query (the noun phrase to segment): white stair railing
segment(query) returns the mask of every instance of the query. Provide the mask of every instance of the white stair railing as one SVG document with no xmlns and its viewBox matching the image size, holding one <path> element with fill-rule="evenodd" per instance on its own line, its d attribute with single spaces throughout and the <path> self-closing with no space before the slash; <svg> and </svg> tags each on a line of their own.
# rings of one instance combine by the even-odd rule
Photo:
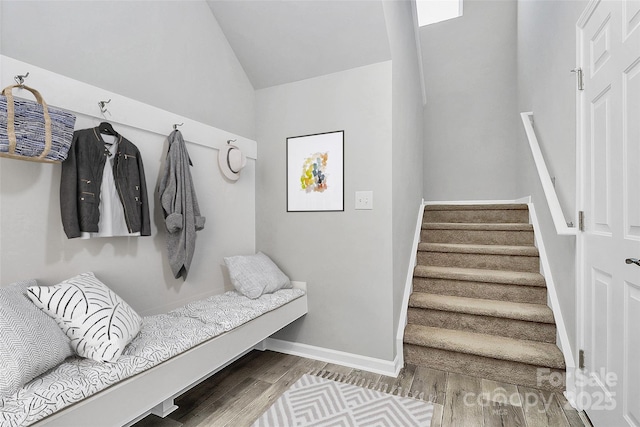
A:
<svg viewBox="0 0 640 427">
<path fill-rule="evenodd" d="M 522 112 L 521 116 L 524 127 L 534 159 L 536 167 L 552 217 L 555 228 L 558 235 L 577 235 L 577 228 L 568 226 L 565 217 L 552 181 L 542 153 L 540 147 L 532 122 L 533 116 L 533 112 Z"/>
</svg>

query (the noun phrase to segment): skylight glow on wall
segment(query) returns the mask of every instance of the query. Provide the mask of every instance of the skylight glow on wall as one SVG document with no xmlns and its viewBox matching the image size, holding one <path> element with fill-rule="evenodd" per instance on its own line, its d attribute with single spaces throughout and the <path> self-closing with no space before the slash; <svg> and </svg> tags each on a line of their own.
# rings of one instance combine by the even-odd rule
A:
<svg viewBox="0 0 640 427">
<path fill-rule="evenodd" d="M 462 16 L 463 12 L 462 0 L 416 0 L 416 4 L 418 21 L 418 26 L 423 26 L 451 19 Z"/>
</svg>

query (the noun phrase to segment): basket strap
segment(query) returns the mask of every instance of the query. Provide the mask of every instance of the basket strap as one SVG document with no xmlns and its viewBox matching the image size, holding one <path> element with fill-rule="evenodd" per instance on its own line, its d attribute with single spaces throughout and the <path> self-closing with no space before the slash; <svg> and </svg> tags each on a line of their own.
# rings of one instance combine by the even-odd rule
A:
<svg viewBox="0 0 640 427">
<path fill-rule="evenodd" d="M 15 115 L 14 98 L 12 92 L 13 88 L 19 87 L 30 91 L 34 96 L 37 102 L 42 106 L 45 125 L 45 146 L 43 151 L 37 158 L 43 159 L 50 152 L 52 144 L 52 139 L 51 120 L 46 102 L 45 102 L 40 93 L 36 90 L 27 86 L 13 85 L 3 89 L 3 94 L 7 100 L 7 131 L 9 142 L 9 154 L 14 154 L 17 143 L 15 132 Z"/>
</svg>

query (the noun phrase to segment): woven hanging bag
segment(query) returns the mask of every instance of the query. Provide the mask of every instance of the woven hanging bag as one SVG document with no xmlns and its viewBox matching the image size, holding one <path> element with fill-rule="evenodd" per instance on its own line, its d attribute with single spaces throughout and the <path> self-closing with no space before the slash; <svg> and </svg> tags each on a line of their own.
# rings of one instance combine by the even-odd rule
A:
<svg viewBox="0 0 640 427">
<path fill-rule="evenodd" d="M 0 98 L 0 156 L 40 162 L 59 163 L 66 159 L 72 140 L 76 117 L 67 111 L 48 106 L 38 91 L 27 86 L 13 85 L 3 89 Z M 20 98 L 14 98 L 12 91 L 15 87 L 28 90 L 35 96 L 36 102 Z"/>
</svg>

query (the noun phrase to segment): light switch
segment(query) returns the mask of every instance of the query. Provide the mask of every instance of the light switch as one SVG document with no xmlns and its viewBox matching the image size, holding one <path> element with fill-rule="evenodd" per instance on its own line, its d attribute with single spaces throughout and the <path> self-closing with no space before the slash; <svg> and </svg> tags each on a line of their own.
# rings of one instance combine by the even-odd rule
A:
<svg viewBox="0 0 640 427">
<path fill-rule="evenodd" d="M 355 191 L 355 210 L 373 210 L 373 191 Z"/>
</svg>

